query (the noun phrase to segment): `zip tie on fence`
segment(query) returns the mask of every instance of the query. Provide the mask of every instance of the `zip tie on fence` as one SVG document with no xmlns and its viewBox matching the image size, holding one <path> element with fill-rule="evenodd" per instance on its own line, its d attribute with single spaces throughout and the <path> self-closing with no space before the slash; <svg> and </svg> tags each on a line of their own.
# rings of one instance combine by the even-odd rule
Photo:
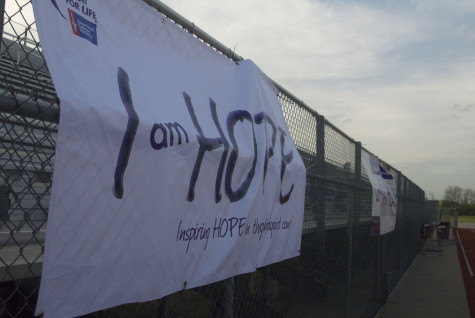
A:
<svg viewBox="0 0 475 318">
<path fill-rule="evenodd" d="M 233 47 L 235 48 L 231 51 L 230 47 L 229 49 L 230 53 L 229 52 L 228 58 L 229 58 L 233 61 L 234 61 L 236 65 L 239 65 L 238 61 L 234 59 L 235 51 L 237 44 Z"/>
<path fill-rule="evenodd" d="M 472 277 L 474 276 L 469 262 L 467 257 L 462 243 L 460 239 L 460 235 L 458 233 L 458 231 L 456 232 L 459 242 L 460 245 L 465 259 L 469 272 L 470 276 Z"/>
</svg>

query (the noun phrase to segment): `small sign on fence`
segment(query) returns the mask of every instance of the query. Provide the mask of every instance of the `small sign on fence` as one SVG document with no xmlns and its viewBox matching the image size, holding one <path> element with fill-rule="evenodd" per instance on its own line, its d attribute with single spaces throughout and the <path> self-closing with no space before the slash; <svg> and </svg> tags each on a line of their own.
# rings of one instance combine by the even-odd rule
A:
<svg viewBox="0 0 475 318">
<path fill-rule="evenodd" d="M 361 158 L 369 179 L 373 189 L 372 200 L 372 224 L 371 233 L 373 236 L 382 235 L 393 231 L 396 223 L 397 201 L 396 184 L 393 176 L 390 171 L 381 166 L 377 157 L 370 154 L 362 149 Z"/>
</svg>

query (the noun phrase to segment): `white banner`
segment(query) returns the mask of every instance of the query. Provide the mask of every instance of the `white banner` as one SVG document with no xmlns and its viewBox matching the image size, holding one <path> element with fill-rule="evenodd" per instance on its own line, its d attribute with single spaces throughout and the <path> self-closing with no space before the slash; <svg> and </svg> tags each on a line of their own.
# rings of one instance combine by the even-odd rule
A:
<svg viewBox="0 0 475 318">
<path fill-rule="evenodd" d="M 37 313 L 44 312 L 45 317 L 77 316 L 124 303 L 155 299 L 177 291 L 214 282 L 276 262 L 299 255 L 304 206 L 305 168 L 290 136 L 272 82 L 250 61 L 232 62 L 164 17 L 141 1 L 91 0 L 35 0 L 33 5 L 44 54 L 61 103 L 61 114 L 57 144 L 43 268 Z"/>
<path fill-rule="evenodd" d="M 394 230 L 396 221 L 397 203 L 396 183 L 393 176 L 390 171 L 382 167 L 379 162 L 378 158 L 362 150 L 362 161 L 373 189 L 372 202 L 372 225 L 371 234 L 374 236 L 385 234 Z"/>
</svg>

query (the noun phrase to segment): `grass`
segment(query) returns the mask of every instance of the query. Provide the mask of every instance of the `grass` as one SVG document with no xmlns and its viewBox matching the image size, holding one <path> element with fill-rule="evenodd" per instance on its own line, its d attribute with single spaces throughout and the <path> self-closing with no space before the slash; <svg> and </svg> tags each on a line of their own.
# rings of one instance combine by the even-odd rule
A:
<svg viewBox="0 0 475 318">
<path fill-rule="evenodd" d="M 475 224 L 475 216 L 459 215 L 457 219 L 457 220 L 459 223 L 468 222 L 474 222 Z M 454 216 L 444 215 L 442 216 L 441 217 L 441 221 L 444 222 L 448 221 L 452 224 L 454 224 Z"/>
</svg>

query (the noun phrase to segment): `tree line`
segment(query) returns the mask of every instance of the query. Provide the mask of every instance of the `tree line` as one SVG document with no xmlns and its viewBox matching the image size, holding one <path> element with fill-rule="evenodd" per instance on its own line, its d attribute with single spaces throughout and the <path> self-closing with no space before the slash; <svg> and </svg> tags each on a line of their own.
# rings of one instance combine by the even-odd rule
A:
<svg viewBox="0 0 475 318">
<path fill-rule="evenodd" d="M 475 191 L 470 188 L 462 188 L 458 186 L 449 186 L 444 190 L 443 207 L 452 207 L 456 208 L 459 215 L 475 215 Z"/>
</svg>

